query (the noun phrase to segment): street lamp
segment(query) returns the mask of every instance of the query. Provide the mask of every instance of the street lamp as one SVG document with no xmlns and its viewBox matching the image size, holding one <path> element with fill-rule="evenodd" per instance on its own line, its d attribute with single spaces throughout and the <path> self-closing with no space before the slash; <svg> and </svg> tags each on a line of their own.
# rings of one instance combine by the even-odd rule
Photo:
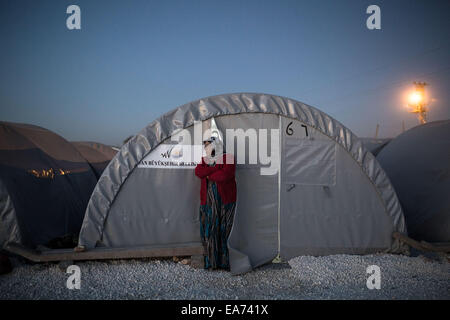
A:
<svg viewBox="0 0 450 320">
<path fill-rule="evenodd" d="M 427 122 L 427 110 L 428 112 L 427 103 L 425 97 L 425 86 L 428 85 L 424 82 L 414 82 L 415 90 L 410 94 L 408 99 L 409 101 L 408 105 L 412 108 L 409 112 L 417 114 L 418 119 L 421 125 Z"/>
</svg>

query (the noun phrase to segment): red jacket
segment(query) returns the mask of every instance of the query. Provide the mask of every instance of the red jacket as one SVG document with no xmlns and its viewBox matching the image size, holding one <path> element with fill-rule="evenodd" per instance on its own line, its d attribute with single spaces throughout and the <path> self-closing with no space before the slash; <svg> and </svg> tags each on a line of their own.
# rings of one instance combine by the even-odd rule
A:
<svg viewBox="0 0 450 320">
<path fill-rule="evenodd" d="M 200 199 L 202 205 L 206 204 L 207 192 L 207 176 L 209 180 L 216 182 L 217 188 L 223 204 L 231 203 L 236 201 L 236 193 L 235 170 L 235 165 L 233 156 L 230 154 L 223 154 L 223 164 L 217 164 L 214 166 L 208 166 L 202 157 L 202 163 L 198 164 L 195 169 L 195 175 L 201 179 Z"/>
</svg>

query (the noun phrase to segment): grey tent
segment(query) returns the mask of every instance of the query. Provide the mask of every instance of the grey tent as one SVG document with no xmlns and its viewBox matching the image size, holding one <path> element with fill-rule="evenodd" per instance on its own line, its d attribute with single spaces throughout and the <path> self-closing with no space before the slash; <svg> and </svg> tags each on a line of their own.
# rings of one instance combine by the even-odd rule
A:
<svg viewBox="0 0 450 320">
<path fill-rule="evenodd" d="M 0 248 L 5 247 L 7 243 L 17 243 L 30 247 L 45 245 L 51 240 L 68 235 L 77 236 L 79 232 L 89 198 L 96 184 L 97 180 L 89 165 L 69 142 L 53 132 L 33 125 L 5 122 L 0 122 Z"/>
<path fill-rule="evenodd" d="M 387 146 L 392 139 L 390 138 L 381 138 L 383 139 L 375 138 L 360 138 L 365 148 L 369 151 L 374 155 L 377 156 L 380 151 L 386 146 Z"/>
<path fill-rule="evenodd" d="M 87 162 L 90 164 L 96 175 L 98 179 L 110 161 L 115 155 L 118 152 L 111 147 L 98 142 L 84 141 L 75 141 L 71 142 Z"/>
<path fill-rule="evenodd" d="M 214 122 L 222 134 L 231 129 L 241 130 L 238 138 L 242 139 L 252 129 L 278 130 L 280 147 L 273 148 L 269 137 L 265 144 L 260 136 L 258 144 L 281 158 L 276 174 L 262 176 L 261 169 L 267 165 L 262 162 L 237 164 L 236 177 L 238 192 L 235 218 L 228 242 L 232 274 L 240 273 L 269 262 L 278 255 L 285 260 L 300 255 L 322 255 L 342 253 L 361 254 L 381 251 L 400 252 L 403 246 L 392 238 L 392 231 L 406 233 L 402 210 L 390 181 L 372 154 L 366 150 L 356 136 L 336 120 L 314 108 L 288 98 L 264 94 L 238 93 L 208 97 L 181 106 L 151 123 L 126 143 L 110 163 L 99 180 L 89 202 L 78 242 L 88 249 L 98 246 L 114 247 L 157 246 L 177 246 L 189 243 L 201 243 L 198 218 L 200 181 L 195 177 L 192 165 L 180 166 L 173 165 L 180 153 L 170 155 L 166 152 L 173 142 L 172 136 L 181 129 L 194 130 L 195 121 Z M 227 152 L 236 154 L 236 149 L 229 150 L 231 143 L 224 136 Z M 245 143 L 246 151 L 255 146 Z M 169 166 L 163 161 L 170 157 Z"/>
<path fill-rule="evenodd" d="M 450 120 L 432 122 L 412 128 L 397 137 L 378 154 L 377 158 L 389 177 L 397 193 L 404 212 L 407 225 L 410 236 L 419 240 L 435 242 L 450 242 Z"/>
</svg>

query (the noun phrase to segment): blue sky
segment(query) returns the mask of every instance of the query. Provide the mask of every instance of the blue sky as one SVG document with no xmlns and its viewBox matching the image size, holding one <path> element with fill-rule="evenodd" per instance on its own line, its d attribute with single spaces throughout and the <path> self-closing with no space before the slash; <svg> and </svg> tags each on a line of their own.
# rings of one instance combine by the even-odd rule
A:
<svg viewBox="0 0 450 320">
<path fill-rule="evenodd" d="M 402 120 L 408 129 L 417 124 L 416 118 L 405 110 L 404 92 L 411 88 L 413 80 L 429 82 L 429 93 L 433 100 L 430 106 L 429 120 L 450 119 L 450 1 L 393 0 L 389 1 L 344 0 L 340 1 L 248 1 L 99 1 L 9 1 L 0 2 L 0 119 L 39 125 L 59 133 L 69 140 L 89 140 L 118 145 L 126 137 L 137 132 L 162 114 L 180 105 L 202 97 L 231 92 L 261 92 L 290 97 L 314 106 L 334 117 L 360 136 L 374 136 L 376 124 L 380 123 L 380 136 L 394 136 L 401 132 Z M 66 7 L 75 3 L 81 7 L 81 30 L 67 30 L 66 25 Z M 367 30 L 366 25 L 366 7 L 376 3 L 381 9 L 381 30 Z"/>
</svg>

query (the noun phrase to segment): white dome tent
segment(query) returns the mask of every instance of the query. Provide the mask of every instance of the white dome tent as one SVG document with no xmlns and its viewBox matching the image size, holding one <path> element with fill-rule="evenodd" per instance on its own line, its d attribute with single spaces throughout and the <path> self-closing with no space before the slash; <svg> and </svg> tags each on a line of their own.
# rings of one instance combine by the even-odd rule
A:
<svg viewBox="0 0 450 320">
<path fill-rule="evenodd" d="M 112 159 L 118 151 L 109 146 L 101 143 L 89 141 L 72 141 L 71 143 L 78 151 L 89 164 L 92 168 L 97 178 L 100 177 L 103 171 L 106 167 L 111 159 Z"/>
<path fill-rule="evenodd" d="M 67 237 L 76 240 L 71 242 L 74 246 L 81 226 L 88 201 L 97 181 L 94 171 L 73 145 L 57 134 L 41 127 L 33 125 L 9 122 L 0 122 L 0 250 L 12 242 L 30 248 L 46 245 L 58 238 Z"/>
<path fill-rule="evenodd" d="M 365 148 L 369 150 L 374 156 L 377 156 L 380 151 L 389 144 L 390 141 L 392 141 L 392 138 L 384 138 L 380 139 L 376 138 L 360 138 Z"/>
<path fill-rule="evenodd" d="M 388 175 L 397 193 L 404 212 L 408 230 L 410 236 L 418 240 L 423 240 L 431 242 L 450 242 L 450 120 L 445 120 L 427 123 L 413 128 L 400 135 L 392 141 L 378 154 L 377 159 Z"/>
<path fill-rule="evenodd" d="M 403 246 L 391 236 L 393 232 L 407 233 L 402 211 L 390 181 L 372 154 L 366 150 L 356 136 L 341 124 L 319 110 L 291 99 L 272 95 L 251 93 L 237 93 L 209 97 L 186 104 L 164 115 L 150 124 L 126 143 L 109 164 L 101 176 L 89 202 L 79 237 L 79 245 L 88 249 L 98 247 L 178 246 L 191 243 L 200 243 L 200 231 L 198 218 L 200 181 L 194 174 L 193 165 L 178 168 L 155 165 L 152 159 L 160 157 L 164 147 L 174 143 L 170 137 L 181 129 L 193 130 L 195 120 L 207 123 L 213 118 L 222 134 L 228 129 L 256 129 L 279 130 L 279 150 L 273 149 L 269 138 L 265 147 L 271 152 L 279 153 L 279 170 L 273 175 L 261 175 L 261 168 L 266 166 L 260 162 L 253 164 L 237 164 L 236 177 L 238 191 L 236 213 L 232 231 L 228 241 L 232 274 L 245 272 L 270 261 L 279 255 L 283 260 L 300 255 L 322 255 L 342 253 L 361 254 L 384 251 L 400 252 Z M 248 159 L 249 143 L 246 143 L 246 154 Z M 224 136 L 226 147 L 231 144 Z"/>
</svg>

